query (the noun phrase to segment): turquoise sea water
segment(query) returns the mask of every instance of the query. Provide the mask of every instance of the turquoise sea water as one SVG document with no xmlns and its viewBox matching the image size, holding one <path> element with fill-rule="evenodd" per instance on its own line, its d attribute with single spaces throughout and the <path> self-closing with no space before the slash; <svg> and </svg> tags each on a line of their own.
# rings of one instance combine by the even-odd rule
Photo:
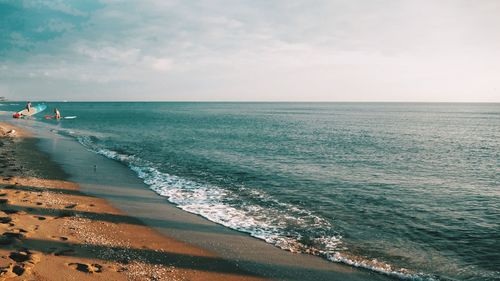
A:
<svg viewBox="0 0 500 281">
<path fill-rule="evenodd" d="M 400 277 L 427 280 L 500 280 L 500 104 L 328 103 L 46 103 L 51 108 L 56 105 L 63 115 L 77 115 L 76 119 L 59 121 L 37 118 L 59 133 L 71 136 L 89 149 L 127 165 L 155 191 L 183 209 L 264 240 L 286 250 L 310 253 L 337 262 L 341 262 Z M 4 102 L 0 110 L 15 110 L 23 106 Z"/>
</svg>

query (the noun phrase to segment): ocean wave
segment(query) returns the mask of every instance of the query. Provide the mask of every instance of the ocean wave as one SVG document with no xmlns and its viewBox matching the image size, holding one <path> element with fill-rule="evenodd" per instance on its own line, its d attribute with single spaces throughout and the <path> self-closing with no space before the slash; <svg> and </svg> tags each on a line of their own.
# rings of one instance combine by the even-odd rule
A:
<svg viewBox="0 0 500 281">
<path fill-rule="evenodd" d="M 331 224 L 322 218 L 290 204 L 280 202 L 262 191 L 258 190 L 250 190 L 251 195 L 261 201 L 272 202 L 275 207 L 271 208 L 243 202 L 237 193 L 217 186 L 199 183 L 160 171 L 153 163 L 136 156 L 108 149 L 97 144 L 98 137 L 86 134 L 79 134 L 74 131 L 67 131 L 63 133 L 75 137 L 84 147 L 96 153 L 125 164 L 154 191 L 158 194 L 165 197 L 179 208 L 185 211 L 205 217 L 209 220 L 222 225 L 248 234 L 280 248 L 291 252 L 304 253 L 320 256 L 330 261 L 366 269 L 405 280 L 426 281 L 444 280 L 441 278 L 403 268 L 397 268 L 385 262 L 349 254 L 343 251 L 342 238 L 339 234 L 331 235 L 320 235 L 327 233 L 335 233 Z M 318 234 L 308 238 L 303 237 L 304 231 Z"/>
</svg>

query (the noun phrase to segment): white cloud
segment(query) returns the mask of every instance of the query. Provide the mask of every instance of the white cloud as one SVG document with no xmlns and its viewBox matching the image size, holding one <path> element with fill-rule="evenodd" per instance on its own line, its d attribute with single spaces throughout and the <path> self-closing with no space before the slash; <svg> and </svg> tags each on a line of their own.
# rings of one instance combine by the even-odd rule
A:
<svg viewBox="0 0 500 281">
<path fill-rule="evenodd" d="M 105 43 L 105 46 L 97 47 L 89 46 L 89 44 L 83 43 L 85 44 L 79 43 L 75 48 L 77 54 L 83 55 L 95 61 L 105 61 L 121 63 L 126 64 L 133 64 L 138 62 L 141 56 L 141 50 L 136 48 L 120 48 L 112 46 L 111 43 Z"/>
<path fill-rule="evenodd" d="M 34 31 L 39 32 L 43 32 L 47 31 L 52 32 L 68 32 L 74 29 L 74 25 L 68 22 L 63 21 L 59 19 L 51 19 L 46 23 L 48 24 L 39 27 Z"/>
<path fill-rule="evenodd" d="M 167 58 L 159 58 L 145 57 L 146 62 L 147 61 L 151 61 L 151 63 L 150 64 L 153 69 L 160 71 L 167 71 L 171 69 L 172 69 L 173 64 L 171 60 Z"/>
<path fill-rule="evenodd" d="M 73 7 L 66 3 L 62 0 L 23 0 L 22 3 L 24 7 L 29 8 L 42 8 L 40 7 L 48 8 L 52 10 L 61 12 L 69 15 L 76 16 L 87 16 L 87 13 L 81 11 Z"/>
<path fill-rule="evenodd" d="M 34 42 L 22 34 L 17 32 L 12 32 L 10 35 L 10 42 L 11 44 L 20 48 L 24 48 L 31 47 L 34 45 Z"/>
<path fill-rule="evenodd" d="M 87 24 L 77 28 L 70 23 L 52 20 L 43 29 L 65 33 L 60 37 L 44 43 L 32 42 L 20 33 L 11 33 L 18 46 L 33 47 L 20 61 L 8 61 L 9 71 L 0 70 L 0 81 L 17 80 L 28 72 L 34 89 L 43 77 L 46 81 L 63 81 L 59 93 L 66 93 L 65 88 L 72 84 L 99 83 L 96 92 L 106 85 L 132 82 L 143 87 L 141 98 L 152 99 L 202 99 L 233 100 L 263 99 L 286 100 L 417 100 L 423 97 L 430 100 L 491 100 L 491 88 L 500 88 L 500 82 L 496 78 L 500 72 L 500 38 L 496 29 L 500 24 L 500 8 L 487 0 L 472 6 L 464 1 L 383 1 L 371 2 L 349 1 L 319 1 L 312 3 L 298 0 L 237 2 L 224 0 L 188 2 L 175 0 L 125 1 L 105 0 L 103 8 L 92 13 Z M 80 16 L 84 13 L 70 6 L 71 2 L 30 0 L 24 3 Z M 170 96 L 164 97 L 165 89 L 169 89 Z M 124 91 L 138 90 L 132 87 Z"/>
</svg>

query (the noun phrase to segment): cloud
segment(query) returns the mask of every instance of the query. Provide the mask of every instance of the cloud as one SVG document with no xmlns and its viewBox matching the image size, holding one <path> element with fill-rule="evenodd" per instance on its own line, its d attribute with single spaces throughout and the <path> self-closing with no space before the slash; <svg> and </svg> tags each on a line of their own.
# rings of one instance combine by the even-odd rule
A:
<svg viewBox="0 0 500 281">
<path fill-rule="evenodd" d="M 42 25 L 37 28 L 36 31 L 41 33 L 46 31 L 51 32 L 59 33 L 68 32 L 74 29 L 76 25 L 57 19 L 49 19 L 46 25 Z"/>
<path fill-rule="evenodd" d="M 14 32 L 10 33 L 10 40 L 8 40 L 9 44 L 14 45 L 19 48 L 24 49 L 32 46 L 35 44 L 30 39 L 26 37 L 22 34 L 17 32 Z"/>
<path fill-rule="evenodd" d="M 24 54 L 24 57 L 37 54 L 47 50 L 44 48 L 36 48 L 39 46 L 56 39 L 65 36 L 74 31 L 78 32 L 88 23 L 90 14 L 98 9 L 102 7 L 96 0 L 81 1 L 77 0 L 69 2 L 57 1 L 26 0 L 20 1 L 4 0 L 0 0 L 0 35 L 0 54 L 5 54 L 4 58 L 12 58 L 12 54 L 22 50 L 29 51 Z"/>
<path fill-rule="evenodd" d="M 145 60 L 147 61 L 151 61 L 151 63 L 150 64 L 153 69 L 160 71 L 167 71 L 171 69 L 172 69 L 173 65 L 172 61 L 170 59 L 166 58 L 158 58 L 146 57 Z"/>
<path fill-rule="evenodd" d="M 103 61 L 114 62 L 124 64 L 132 64 L 136 63 L 139 59 L 142 50 L 135 48 L 120 48 L 109 45 L 103 46 L 89 46 L 89 42 L 84 44 L 78 44 L 75 48 L 76 54 L 85 56 L 94 61 Z"/>
<path fill-rule="evenodd" d="M 89 15 L 87 13 L 69 5 L 69 4 L 62 0 L 22 0 L 22 4 L 24 8 L 31 9 L 35 8 L 36 9 L 41 9 L 46 8 L 55 11 L 63 13 L 68 15 L 80 17 Z"/>
<path fill-rule="evenodd" d="M 43 83 L 52 83 L 51 91 L 39 95 L 61 99 L 73 87 L 103 91 L 115 98 L 112 88 L 120 84 L 129 86 L 119 91 L 133 97 L 135 90 L 145 99 L 195 99 L 242 100 L 255 99 L 292 100 L 418 100 L 422 96 L 431 99 L 452 99 L 447 93 L 453 92 L 462 99 L 491 99 L 491 88 L 500 88 L 495 78 L 500 72 L 500 39 L 495 27 L 500 26 L 500 8 L 492 1 L 485 0 L 474 6 L 465 1 L 379 1 L 375 2 L 357 1 L 263 1 L 204 0 L 193 2 L 176 0 L 117 1 L 113 0 L 90 1 L 49 1 L 33 0 L 18 2 L 0 0 L 0 32 L 6 36 L 0 37 L 0 61 L 7 69 L 0 68 L 0 83 L 28 96 Z M 26 86 L 19 87 L 21 79 Z M 164 96 L 167 88 L 170 96 Z"/>
</svg>

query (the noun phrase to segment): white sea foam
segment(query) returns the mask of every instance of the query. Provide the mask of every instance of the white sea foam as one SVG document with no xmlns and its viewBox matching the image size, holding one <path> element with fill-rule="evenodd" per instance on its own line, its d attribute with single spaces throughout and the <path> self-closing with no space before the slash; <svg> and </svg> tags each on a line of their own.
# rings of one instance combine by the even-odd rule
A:
<svg viewBox="0 0 500 281">
<path fill-rule="evenodd" d="M 238 194 L 217 186 L 199 183 L 160 171 L 151 163 L 133 155 L 127 155 L 98 146 L 89 135 L 80 135 L 71 131 L 70 135 L 75 136 L 80 143 L 92 151 L 128 165 L 153 191 L 165 197 L 181 209 L 204 217 L 212 221 L 233 229 L 248 233 L 252 236 L 261 239 L 282 249 L 294 252 L 301 252 L 321 256 L 331 261 L 367 269 L 406 280 L 426 281 L 439 280 L 438 278 L 424 274 L 416 273 L 403 268 L 395 268 L 384 262 L 373 259 L 369 259 L 347 254 L 341 251 L 341 239 L 340 235 L 321 236 L 313 238 L 311 244 L 319 247 L 304 244 L 300 242 L 301 236 L 298 232 L 290 232 L 289 225 L 307 228 L 312 226 L 325 229 L 332 228 L 329 222 L 307 211 L 290 204 L 280 202 L 260 190 L 251 190 L 249 194 L 262 201 L 272 202 L 276 208 L 268 208 L 257 205 L 241 204 L 234 206 L 229 202 L 238 201 Z"/>
</svg>

